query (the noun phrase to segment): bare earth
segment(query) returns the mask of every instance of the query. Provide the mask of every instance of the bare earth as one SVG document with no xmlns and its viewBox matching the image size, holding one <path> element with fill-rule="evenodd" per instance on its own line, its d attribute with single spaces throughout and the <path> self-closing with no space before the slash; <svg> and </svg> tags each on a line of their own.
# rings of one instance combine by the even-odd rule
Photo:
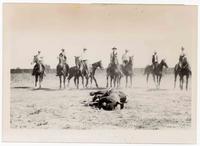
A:
<svg viewBox="0 0 200 146">
<path fill-rule="evenodd" d="M 173 90 L 173 75 L 164 75 L 160 89 L 156 89 L 151 77 L 149 85 L 147 86 L 145 81 L 145 77 L 141 73 L 133 77 L 133 87 L 125 89 L 124 86 L 120 89 L 128 95 L 128 102 L 123 110 L 117 109 L 114 111 L 107 111 L 95 109 L 85 105 L 84 102 L 90 101 L 91 99 L 89 92 L 101 89 L 92 88 L 76 90 L 73 84 L 73 80 L 71 80 L 70 87 L 65 89 L 59 90 L 59 81 L 55 74 L 47 74 L 43 82 L 43 88 L 39 90 L 34 89 L 34 78 L 29 74 L 11 74 L 11 111 L 10 113 L 11 119 L 10 123 L 12 128 L 41 128 L 48 129 L 52 128 L 57 129 L 93 129 L 106 128 L 111 129 L 122 128 L 147 129 L 191 128 L 191 82 L 189 81 L 189 91 L 180 91 L 178 88 Z M 105 73 L 97 74 L 97 79 L 100 87 L 104 88 L 106 84 Z M 124 82 L 124 77 L 121 81 Z"/>
</svg>

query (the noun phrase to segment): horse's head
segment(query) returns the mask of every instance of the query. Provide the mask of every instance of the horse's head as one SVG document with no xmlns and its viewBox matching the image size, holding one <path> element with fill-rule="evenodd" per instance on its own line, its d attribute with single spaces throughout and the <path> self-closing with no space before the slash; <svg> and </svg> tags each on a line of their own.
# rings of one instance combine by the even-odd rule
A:
<svg viewBox="0 0 200 146">
<path fill-rule="evenodd" d="M 101 69 L 103 69 L 102 61 L 101 60 L 97 62 L 92 64 L 92 65 L 94 68 L 98 68 L 99 67 Z"/>
<path fill-rule="evenodd" d="M 80 58 L 79 56 L 74 56 L 75 58 L 75 65 L 78 67 L 80 67 L 81 63 Z"/>
<path fill-rule="evenodd" d="M 163 68 L 164 65 L 167 69 L 168 67 L 168 66 L 165 59 L 162 59 L 160 64 Z"/>
<path fill-rule="evenodd" d="M 134 56 L 130 56 L 129 59 L 129 64 L 133 65 L 131 64 L 133 64 L 133 60 Z"/>
<path fill-rule="evenodd" d="M 100 67 L 98 68 L 103 69 L 102 61 L 98 61 L 97 63 L 97 67 Z"/>
</svg>

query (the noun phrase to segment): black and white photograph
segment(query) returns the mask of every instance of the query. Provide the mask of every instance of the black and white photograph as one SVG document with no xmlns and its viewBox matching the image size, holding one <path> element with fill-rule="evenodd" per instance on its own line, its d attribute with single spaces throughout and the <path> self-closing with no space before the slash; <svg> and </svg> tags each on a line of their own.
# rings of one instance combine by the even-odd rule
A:
<svg viewBox="0 0 200 146">
<path fill-rule="evenodd" d="M 111 130 L 151 131 L 155 132 L 172 131 L 194 131 L 191 136 L 195 135 L 195 109 L 196 105 L 197 51 L 197 6 L 193 5 L 125 4 L 80 4 L 58 3 L 3 3 L 3 31 L 4 69 L 5 97 L 4 114 L 6 118 L 5 127 L 14 130 L 61 130 L 66 131 L 73 130 L 80 131 Z M 130 140 L 126 143 L 135 143 Z"/>
</svg>

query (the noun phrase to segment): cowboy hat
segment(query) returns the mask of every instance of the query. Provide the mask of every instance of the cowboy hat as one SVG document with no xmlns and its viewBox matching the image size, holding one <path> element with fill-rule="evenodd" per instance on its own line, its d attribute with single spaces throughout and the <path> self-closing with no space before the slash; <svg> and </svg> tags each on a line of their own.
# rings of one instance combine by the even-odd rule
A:
<svg viewBox="0 0 200 146">
<path fill-rule="evenodd" d="M 117 48 L 115 47 L 113 47 L 112 50 L 117 50 Z"/>
</svg>

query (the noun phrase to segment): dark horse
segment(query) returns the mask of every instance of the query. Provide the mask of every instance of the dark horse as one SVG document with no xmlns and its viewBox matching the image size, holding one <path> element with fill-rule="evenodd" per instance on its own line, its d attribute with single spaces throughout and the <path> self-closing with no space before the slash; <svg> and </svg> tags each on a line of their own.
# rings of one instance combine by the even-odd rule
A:
<svg viewBox="0 0 200 146">
<path fill-rule="evenodd" d="M 77 56 L 75 56 L 75 63 L 76 65 L 72 67 L 69 68 L 69 70 L 68 75 L 69 73 L 68 78 L 68 85 L 69 87 L 70 80 L 73 76 L 74 78 L 74 83 L 78 90 L 79 86 L 79 77 L 82 77 L 82 83 L 84 87 L 84 82 L 82 74 L 80 68 L 80 64 L 79 57 Z"/>
<path fill-rule="evenodd" d="M 95 73 L 97 68 L 103 69 L 102 62 L 100 61 L 93 63 L 91 68 L 90 71 L 90 79 L 91 85 L 92 87 L 92 82 L 94 79 L 96 87 L 98 88 L 98 84 L 96 78 L 95 77 Z"/>
<path fill-rule="evenodd" d="M 120 79 L 121 75 L 122 75 L 119 64 L 118 63 L 117 56 L 114 56 L 112 61 L 111 64 L 110 63 L 106 71 L 107 75 L 106 74 L 107 83 L 106 87 L 108 87 L 108 80 L 110 76 L 110 86 L 111 88 L 113 83 L 115 88 L 117 84 L 117 87 L 119 87 Z"/>
<path fill-rule="evenodd" d="M 186 91 L 188 88 L 188 81 L 189 77 L 191 74 L 191 70 L 188 63 L 186 58 L 184 58 L 182 64 L 182 68 L 179 63 L 176 64 L 174 68 L 174 76 L 175 74 L 174 83 L 174 89 L 176 86 L 176 81 L 178 74 L 180 78 L 180 86 L 179 84 L 181 91 L 183 88 L 184 80 L 184 76 L 186 76 Z"/>
<path fill-rule="evenodd" d="M 153 65 L 147 65 L 145 69 L 144 74 L 147 74 L 146 80 L 148 84 L 148 79 L 150 74 L 154 75 L 153 76 L 153 79 L 156 84 L 157 82 L 156 86 L 160 86 L 160 84 L 162 76 L 163 67 L 169 68 L 168 67 L 168 66 L 164 59 L 162 59 L 160 63 L 156 66 L 157 67 L 153 69 Z M 155 78 L 156 76 L 156 80 L 155 82 Z"/>
<path fill-rule="evenodd" d="M 60 62 L 57 67 L 57 75 L 59 76 L 60 82 L 60 86 L 58 87 L 62 88 L 62 76 L 63 78 L 63 85 L 65 89 L 65 81 L 69 71 L 69 65 L 66 63 L 65 62 L 62 58 L 59 58 L 59 62 Z"/>
<path fill-rule="evenodd" d="M 41 83 L 43 80 L 44 73 L 45 69 L 44 65 L 40 63 L 36 63 L 36 65 L 34 67 L 32 75 L 36 76 L 35 77 L 35 87 L 37 87 L 37 83 L 39 82 L 39 88 L 41 88 Z"/>
<path fill-rule="evenodd" d="M 128 81 L 128 77 L 130 77 L 130 83 L 132 88 L 132 84 L 133 70 L 133 56 L 130 56 L 129 59 L 128 63 L 124 65 L 121 65 L 121 67 L 122 71 L 125 76 L 126 80 L 126 87 L 127 89 Z"/>
</svg>

